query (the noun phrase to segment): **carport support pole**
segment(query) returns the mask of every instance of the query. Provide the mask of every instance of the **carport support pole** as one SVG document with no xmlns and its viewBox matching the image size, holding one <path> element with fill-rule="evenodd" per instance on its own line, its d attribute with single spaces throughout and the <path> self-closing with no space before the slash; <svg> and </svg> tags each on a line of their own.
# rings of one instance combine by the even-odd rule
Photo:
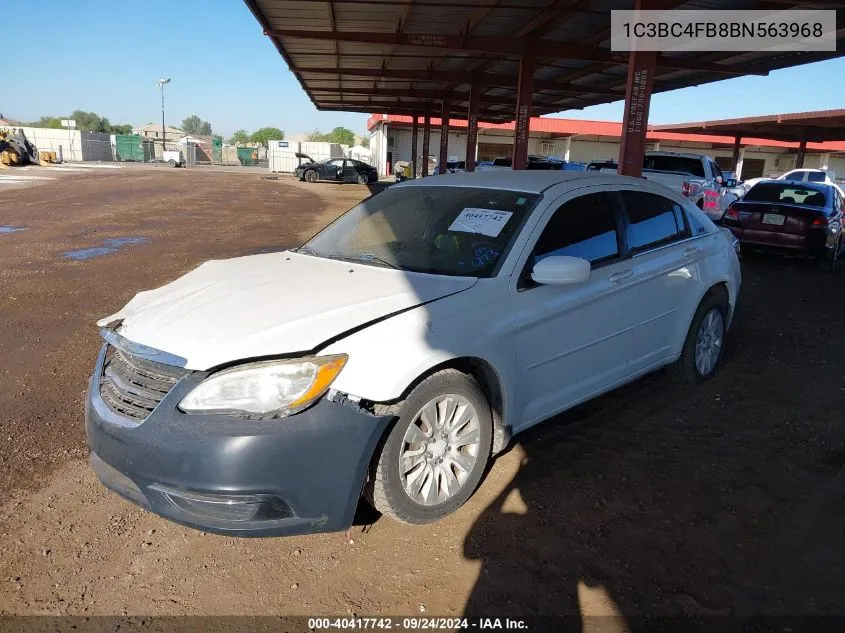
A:
<svg viewBox="0 0 845 633">
<path fill-rule="evenodd" d="M 732 157 L 731 170 L 738 179 L 737 169 L 739 162 L 741 146 L 741 136 L 735 136 L 734 141 Z"/>
<path fill-rule="evenodd" d="M 424 117 L 422 152 L 422 159 L 421 172 L 423 177 L 428 176 L 428 172 L 430 149 L 430 140 L 431 122 L 429 113 L 427 111 Z"/>
<path fill-rule="evenodd" d="M 419 133 L 418 117 L 417 113 L 413 113 L 412 136 L 411 159 L 411 178 L 417 178 L 417 161 L 418 153 L 417 149 L 418 145 L 418 131 Z"/>
<path fill-rule="evenodd" d="M 449 102 L 445 100 L 442 102 L 441 113 L 440 146 L 438 165 L 438 174 L 444 174 L 447 172 L 449 129 Z"/>
<path fill-rule="evenodd" d="M 656 62 L 656 51 L 630 51 L 626 87 L 625 108 L 623 117 L 622 134 L 618 166 L 618 174 L 641 177 L 646 143 L 649 108 Z M 641 2 L 637 2 L 634 9 L 640 9 Z"/>
<path fill-rule="evenodd" d="M 476 159 L 478 130 L 478 115 L 481 87 L 472 84 L 470 92 L 470 97 L 467 121 L 467 133 L 465 163 L 465 172 L 474 172 Z"/>
<path fill-rule="evenodd" d="M 804 164 L 805 155 L 807 142 L 804 140 L 802 140 L 799 145 L 796 161 L 796 168 L 802 168 Z"/>
<path fill-rule="evenodd" d="M 533 86 L 535 63 L 535 57 L 531 54 L 525 54 L 521 57 L 517 91 L 516 119 L 512 159 L 512 170 L 523 170 L 527 168 L 528 158 L 528 148 L 530 128 L 530 123 L 532 112 Z"/>
</svg>

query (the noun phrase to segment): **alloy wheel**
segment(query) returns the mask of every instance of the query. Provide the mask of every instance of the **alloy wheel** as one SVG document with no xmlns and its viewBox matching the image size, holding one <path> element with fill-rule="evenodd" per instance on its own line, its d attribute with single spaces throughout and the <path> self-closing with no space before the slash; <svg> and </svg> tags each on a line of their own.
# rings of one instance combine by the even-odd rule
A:
<svg viewBox="0 0 845 633">
<path fill-rule="evenodd" d="M 702 321 L 696 338 L 695 353 L 695 366 L 701 376 L 707 376 L 712 372 L 719 360 L 724 339 L 724 320 L 721 312 L 714 308 L 707 313 Z"/>
<path fill-rule="evenodd" d="M 480 420 L 475 409 L 466 398 L 456 394 L 446 394 L 429 401 L 416 415 L 405 433 L 399 459 L 400 479 L 405 492 L 412 501 L 421 505 L 432 506 L 444 503 L 462 489 L 477 463 L 480 445 Z"/>
</svg>

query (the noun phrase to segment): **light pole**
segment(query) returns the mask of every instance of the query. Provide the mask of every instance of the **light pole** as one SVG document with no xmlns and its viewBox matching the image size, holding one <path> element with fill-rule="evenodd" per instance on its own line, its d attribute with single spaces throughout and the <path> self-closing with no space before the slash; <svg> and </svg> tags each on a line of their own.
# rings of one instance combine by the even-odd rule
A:
<svg viewBox="0 0 845 633">
<path fill-rule="evenodd" d="M 159 87 L 161 91 L 162 122 L 162 147 L 163 151 L 166 150 L 166 141 L 165 143 L 166 135 L 165 121 L 164 102 L 164 86 L 169 83 L 170 83 L 171 79 L 169 78 L 162 78 L 156 83 L 156 87 Z"/>
</svg>

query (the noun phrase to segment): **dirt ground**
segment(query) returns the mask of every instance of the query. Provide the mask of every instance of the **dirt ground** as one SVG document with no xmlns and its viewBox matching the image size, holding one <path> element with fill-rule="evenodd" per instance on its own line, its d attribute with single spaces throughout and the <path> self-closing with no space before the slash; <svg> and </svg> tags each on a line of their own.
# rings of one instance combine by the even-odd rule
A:
<svg viewBox="0 0 845 633">
<path fill-rule="evenodd" d="M 526 432 L 492 467 L 478 492 L 462 510 L 437 525 L 410 527 L 366 512 L 350 533 L 253 540 L 219 537 L 180 527 L 140 510 L 102 488 L 87 465 L 83 423 L 83 392 L 99 346 L 94 320 L 121 307 L 135 292 L 163 284 L 208 259 L 236 256 L 295 245 L 368 193 L 364 187 L 263 180 L 255 173 L 127 169 L 69 175 L 22 189 L 0 189 L 0 224 L 29 227 L 0 239 L 0 614 L 433 615 L 624 614 L 630 631 L 640 615 L 845 615 L 845 411 L 844 360 L 845 272 L 822 273 L 809 263 L 772 257 L 744 259 L 744 286 L 722 373 L 699 389 L 679 389 L 658 373 Z M 76 261 L 62 254 L 122 237 L 150 238 L 107 255 Z"/>
</svg>

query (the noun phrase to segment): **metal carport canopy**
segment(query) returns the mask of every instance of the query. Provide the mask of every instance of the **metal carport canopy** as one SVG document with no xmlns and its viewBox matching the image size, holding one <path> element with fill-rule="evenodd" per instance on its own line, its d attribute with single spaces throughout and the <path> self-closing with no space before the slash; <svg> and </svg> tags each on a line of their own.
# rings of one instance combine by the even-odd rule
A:
<svg viewBox="0 0 845 633">
<path fill-rule="evenodd" d="M 764 116 L 653 126 L 653 130 L 684 133 L 717 135 L 744 138 L 749 137 L 791 142 L 808 142 L 845 141 L 845 109 L 793 113 Z"/>
<path fill-rule="evenodd" d="M 610 10 L 634 8 L 634 0 L 244 0 L 318 109 L 387 113 L 437 112 L 443 100 L 455 112 L 466 110 L 472 84 L 480 91 L 479 119 L 495 122 L 514 120 L 520 60 L 526 53 L 535 58 L 532 93 L 532 114 L 541 115 L 625 99 L 628 54 L 609 50 Z M 652 91 L 667 91 L 743 75 L 764 75 L 773 70 L 840 56 L 845 48 L 845 29 L 838 14 L 837 52 L 768 52 L 658 53 Z M 837 0 L 652 0 L 643 3 L 645 8 L 781 10 L 792 7 L 834 9 L 843 5 Z"/>
</svg>

